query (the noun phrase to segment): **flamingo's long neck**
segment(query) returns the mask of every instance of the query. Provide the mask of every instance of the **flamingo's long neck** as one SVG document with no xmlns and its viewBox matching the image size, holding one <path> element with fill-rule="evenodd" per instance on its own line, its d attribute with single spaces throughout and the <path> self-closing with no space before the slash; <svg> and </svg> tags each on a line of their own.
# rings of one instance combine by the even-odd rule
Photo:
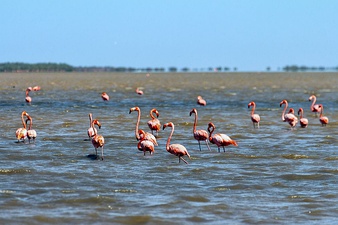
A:
<svg viewBox="0 0 338 225">
<path fill-rule="evenodd" d="M 94 126 L 94 121 L 92 121 L 91 126 L 93 130 L 94 134 L 93 137 L 97 135 L 97 131 Z"/>
<path fill-rule="evenodd" d="M 195 116 L 193 129 L 193 133 L 197 132 L 196 131 L 197 121 L 197 116 L 198 118 L 197 112 L 195 112 Z"/>
<path fill-rule="evenodd" d="M 288 103 L 287 102 L 283 103 L 285 104 L 284 111 L 283 109 L 282 116 L 282 121 L 286 122 L 285 121 L 285 113 L 287 109 L 288 105 Z"/>
<path fill-rule="evenodd" d="M 314 96 L 312 96 L 313 101 L 312 99 L 311 110 L 313 111 L 314 110 L 314 106 L 316 101 L 316 97 Z"/>
<path fill-rule="evenodd" d="M 155 119 L 155 116 L 153 115 L 154 111 L 152 109 L 150 112 L 150 117 L 153 119 Z"/>
<path fill-rule="evenodd" d="M 303 117 L 303 112 L 304 111 L 300 110 L 300 119 L 304 118 Z"/>
<path fill-rule="evenodd" d="M 26 124 L 24 120 L 24 113 L 22 113 L 21 118 L 24 129 L 26 129 Z"/>
<path fill-rule="evenodd" d="M 211 127 L 210 126 L 208 130 L 209 132 L 209 141 L 212 142 L 212 133 L 213 133 L 215 128 L 212 126 Z M 210 130 L 210 128 L 211 128 L 211 129 Z"/>
<path fill-rule="evenodd" d="M 29 130 L 33 129 L 32 128 L 33 121 L 31 117 L 29 119 L 30 121 Z"/>
<path fill-rule="evenodd" d="M 92 126 L 93 119 L 92 118 L 92 114 L 89 115 L 90 122 L 90 126 Z"/>
<path fill-rule="evenodd" d="M 253 115 L 255 110 L 256 105 L 254 104 L 253 104 L 251 112 L 251 115 Z"/>
<path fill-rule="evenodd" d="M 167 140 L 166 146 L 166 150 L 169 151 L 170 147 L 170 141 L 174 132 L 174 126 L 172 123 L 172 129 L 170 134 Z"/>
<path fill-rule="evenodd" d="M 320 108 L 320 117 L 324 116 L 323 115 L 323 112 L 324 110 L 322 105 Z"/>
<path fill-rule="evenodd" d="M 138 114 L 138 116 L 136 124 L 135 132 L 135 136 L 137 140 L 140 140 L 140 137 L 138 133 L 139 128 L 139 124 L 141 115 L 141 111 L 139 110 L 137 110 Z"/>
</svg>

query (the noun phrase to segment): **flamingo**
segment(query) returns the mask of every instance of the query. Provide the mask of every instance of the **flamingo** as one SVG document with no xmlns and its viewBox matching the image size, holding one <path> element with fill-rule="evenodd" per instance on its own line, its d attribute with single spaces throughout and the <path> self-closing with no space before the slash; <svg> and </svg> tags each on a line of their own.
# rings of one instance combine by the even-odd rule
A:
<svg viewBox="0 0 338 225">
<path fill-rule="evenodd" d="M 34 91 L 40 91 L 41 89 L 41 87 L 39 86 L 35 86 L 31 89 Z"/>
<path fill-rule="evenodd" d="M 206 105 L 206 101 L 200 96 L 198 96 L 197 99 L 197 104 L 202 105 L 200 106 L 205 106 Z"/>
<path fill-rule="evenodd" d="M 137 111 L 138 112 L 138 116 L 135 129 L 135 134 L 136 140 L 140 141 L 139 140 L 141 139 L 139 133 L 139 128 L 138 130 L 141 115 L 141 111 L 139 107 L 133 107 L 131 108 L 130 109 L 129 114 L 134 111 Z M 145 140 L 148 140 L 153 142 L 155 146 L 158 146 L 157 141 L 154 135 L 148 132 L 146 132 L 145 136 Z"/>
<path fill-rule="evenodd" d="M 228 135 L 220 133 L 219 133 L 212 135 L 215 129 L 215 125 L 211 122 L 209 122 L 208 127 L 209 137 L 209 141 L 214 144 L 218 147 L 218 152 L 220 152 L 220 147 L 222 146 L 225 153 L 225 146 L 234 145 L 234 146 L 238 146 L 237 142 L 236 141 L 231 139 Z"/>
<path fill-rule="evenodd" d="M 311 111 L 315 113 L 316 116 L 319 112 L 320 114 L 320 111 L 319 104 L 315 104 L 316 102 L 316 97 L 315 95 L 311 95 L 309 98 L 309 101 L 312 101 L 312 103 L 310 107 Z"/>
<path fill-rule="evenodd" d="M 155 134 L 156 138 L 158 136 L 158 132 L 161 128 L 161 125 L 159 120 L 157 119 L 159 117 L 159 113 L 157 109 L 155 108 L 154 108 L 150 110 L 150 116 L 152 119 L 147 122 L 148 126 L 150 129 L 153 135 L 153 131 L 156 131 L 156 136 Z M 155 113 L 157 118 L 152 114 Z"/>
<path fill-rule="evenodd" d="M 104 137 L 102 135 L 98 135 L 96 129 L 94 129 L 94 125 L 97 125 L 99 128 L 100 130 L 101 126 L 98 120 L 96 119 L 94 119 L 91 125 L 94 131 L 94 135 L 92 137 L 92 143 L 95 149 L 96 155 L 97 158 L 98 156 L 97 149 L 100 148 L 101 148 L 101 160 L 103 160 L 104 159 L 103 154 L 103 148 L 105 143 L 104 141 Z"/>
<path fill-rule="evenodd" d="M 33 139 L 33 143 L 35 143 L 35 138 L 36 140 L 37 134 L 36 132 L 33 128 L 32 130 L 33 121 L 31 116 L 29 115 L 27 115 L 26 124 L 26 126 L 29 120 L 30 122 L 29 127 L 27 131 L 27 136 L 30 144 L 31 139 Z"/>
<path fill-rule="evenodd" d="M 139 133 L 143 134 L 141 135 L 142 137 L 139 142 L 137 146 L 139 150 L 143 151 L 144 153 L 144 155 L 145 157 L 146 151 L 149 151 L 151 156 L 153 154 L 155 150 L 154 149 L 154 143 L 150 141 L 145 139 L 145 131 L 140 129 L 139 132 Z"/>
<path fill-rule="evenodd" d="M 136 88 L 135 92 L 139 95 L 143 95 L 143 91 L 138 88 Z"/>
<path fill-rule="evenodd" d="M 260 118 L 260 116 L 259 115 L 254 113 L 255 111 L 256 105 L 254 101 L 252 101 L 248 104 L 248 108 L 250 108 L 250 106 L 252 106 L 251 115 L 251 120 L 253 123 L 253 127 L 256 128 L 255 124 L 257 124 L 257 128 L 259 128 Z"/>
<path fill-rule="evenodd" d="M 25 115 L 27 118 L 28 113 L 25 111 L 24 110 L 21 114 L 21 119 L 23 127 L 22 128 L 18 128 L 16 131 L 16 137 L 18 141 L 18 142 L 22 139 L 24 143 L 27 137 L 27 133 L 26 124 L 24 118 Z"/>
<path fill-rule="evenodd" d="M 308 125 L 308 119 L 304 118 L 303 115 L 304 113 L 302 108 L 299 108 L 298 113 L 299 116 L 300 114 L 300 124 L 302 128 L 306 128 Z"/>
<path fill-rule="evenodd" d="M 288 122 L 291 127 L 291 129 L 295 127 L 298 122 L 298 118 L 292 113 L 293 108 L 292 111 L 290 108 L 291 112 L 291 114 L 289 110 L 289 113 L 285 114 L 286 110 L 287 110 L 288 104 L 287 100 L 282 100 L 284 101 L 280 102 L 280 108 L 284 103 L 285 105 L 285 106 L 282 113 L 282 121 L 284 122 Z"/>
<path fill-rule="evenodd" d="M 171 144 L 170 146 L 170 141 L 174 132 L 174 124 L 171 122 L 168 123 L 165 123 L 163 126 L 163 130 L 167 127 L 172 127 L 172 129 L 167 141 L 166 146 L 166 150 L 170 153 L 176 156 L 178 156 L 179 160 L 179 164 L 181 159 L 187 164 L 189 163 L 182 157 L 186 155 L 190 158 L 190 156 L 187 150 L 183 145 L 179 144 Z"/>
<path fill-rule="evenodd" d="M 324 108 L 322 104 L 319 104 L 320 115 L 319 118 L 320 116 L 319 120 L 322 125 L 322 126 L 326 126 L 329 122 L 329 121 L 328 117 L 324 116 L 323 115 Z"/>
<path fill-rule="evenodd" d="M 25 93 L 26 93 L 25 101 L 28 103 L 30 103 L 32 100 L 33 99 L 29 96 L 29 92 L 33 90 L 31 89 L 33 88 L 29 87 L 27 88 Z"/>
<path fill-rule="evenodd" d="M 104 101 L 109 101 L 109 96 L 106 92 L 102 92 L 101 97 Z"/>
<path fill-rule="evenodd" d="M 198 141 L 199 145 L 199 148 L 201 152 L 201 148 L 200 141 L 205 141 L 206 144 L 209 150 L 211 151 L 210 147 L 208 143 L 208 132 L 205 130 L 199 129 L 201 130 L 196 130 L 197 122 L 198 118 L 198 114 L 196 108 L 193 108 L 190 112 L 190 117 L 194 112 L 195 116 L 193 128 L 193 134 L 194 138 Z"/>
<path fill-rule="evenodd" d="M 97 129 L 94 127 L 92 127 L 92 121 L 93 123 L 92 115 L 93 114 L 89 113 L 90 126 L 87 131 L 87 134 L 89 138 L 93 138 L 91 137 L 94 136 L 95 132 L 97 133 Z M 99 129 L 101 126 L 101 124 L 99 124 Z"/>
</svg>

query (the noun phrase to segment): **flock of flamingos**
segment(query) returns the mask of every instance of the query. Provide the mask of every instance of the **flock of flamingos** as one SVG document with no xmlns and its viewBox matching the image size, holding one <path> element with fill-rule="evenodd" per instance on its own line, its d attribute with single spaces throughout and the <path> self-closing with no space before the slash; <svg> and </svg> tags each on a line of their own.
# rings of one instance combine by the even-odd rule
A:
<svg viewBox="0 0 338 225">
<path fill-rule="evenodd" d="M 154 108 L 150 111 L 151 120 L 149 120 L 147 124 L 152 133 L 139 129 L 139 124 L 141 115 L 141 111 L 139 107 L 131 107 L 129 113 L 136 111 L 138 114 L 135 131 L 135 136 L 138 142 L 137 147 L 139 150 L 144 152 L 144 156 L 148 152 L 153 155 L 156 146 L 158 146 L 156 138 L 160 129 L 170 127 L 171 131 L 166 143 L 166 150 L 170 153 L 176 156 L 187 164 L 189 163 L 182 157 L 185 156 L 191 158 L 186 148 L 180 144 L 170 144 L 170 142 L 174 132 L 174 124 L 171 122 L 161 125 L 160 121 L 158 120 L 159 114 L 158 110 Z M 200 151 L 201 149 L 200 141 L 204 141 L 211 152 L 209 142 L 217 146 L 219 153 L 221 146 L 225 153 L 225 146 L 231 145 L 238 146 L 237 142 L 231 139 L 228 135 L 220 133 L 214 134 L 215 126 L 211 121 L 208 125 L 207 131 L 200 129 L 196 130 L 198 116 L 196 108 L 193 108 L 190 112 L 190 116 L 194 114 L 193 136 L 198 141 Z M 16 137 L 18 142 L 27 140 L 35 142 L 37 135 L 36 131 L 32 129 L 33 123 L 32 117 L 24 110 L 21 114 L 22 127 L 16 130 Z M 101 128 L 101 124 L 97 119 L 93 119 L 92 114 L 89 113 L 90 126 L 87 131 L 87 134 L 95 149 L 96 157 L 98 160 L 98 149 L 102 150 L 100 159 L 104 160 L 103 149 L 105 142 L 103 136 L 98 134 L 96 127 Z M 293 108 L 289 109 L 287 114 L 288 104 L 287 99 L 280 102 L 280 107 L 284 106 L 282 113 L 282 121 L 289 123 L 291 130 L 295 128 L 298 122 L 298 117 L 294 114 L 295 112 Z M 323 115 L 324 109 L 322 104 L 315 104 L 317 96 L 313 95 L 308 98 L 312 103 L 310 108 L 313 113 L 319 114 L 319 120 L 323 127 L 330 121 L 327 117 Z M 248 108 L 251 108 L 251 120 L 255 129 L 259 128 L 260 116 L 255 113 L 256 104 L 253 101 L 248 104 Z M 300 127 L 305 128 L 308 126 L 308 120 L 303 117 L 303 109 L 300 107 L 298 111 Z M 28 87 L 26 90 L 26 102 L 30 103 L 32 100 L 28 93 L 31 91 L 38 91 L 41 89 L 38 85 L 34 87 Z M 206 101 L 201 96 L 197 96 L 197 104 L 204 106 L 206 105 Z M 109 101 L 109 97 L 107 93 L 103 92 L 101 96 L 104 101 Z M 144 93 L 140 90 L 136 89 L 137 94 L 141 95 Z M 28 122 L 29 123 L 28 130 L 27 128 Z"/>
</svg>

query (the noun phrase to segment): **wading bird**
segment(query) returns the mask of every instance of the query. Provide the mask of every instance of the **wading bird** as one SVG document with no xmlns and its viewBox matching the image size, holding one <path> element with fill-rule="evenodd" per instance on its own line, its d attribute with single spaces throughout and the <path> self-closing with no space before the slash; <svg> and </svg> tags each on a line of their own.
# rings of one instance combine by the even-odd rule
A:
<svg viewBox="0 0 338 225">
<path fill-rule="evenodd" d="M 143 91 L 138 88 L 136 88 L 135 92 L 139 95 L 143 95 Z"/>
<path fill-rule="evenodd" d="M 285 114 L 286 111 L 288 107 L 288 103 L 287 100 L 284 100 L 280 102 L 280 106 L 281 108 L 283 104 L 285 104 L 282 114 L 282 121 L 284 122 L 288 122 L 291 127 L 291 129 L 295 127 L 298 122 L 298 118 L 292 113 L 288 112 L 290 113 Z M 292 112 L 293 108 L 291 111 Z"/>
<path fill-rule="evenodd" d="M 104 159 L 103 154 L 103 148 L 105 143 L 104 141 L 104 137 L 101 135 L 97 134 L 97 131 L 94 130 L 94 125 L 97 125 L 99 129 L 101 128 L 101 124 L 100 123 L 97 119 L 95 119 L 92 121 L 92 125 L 91 125 L 94 131 L 94 135 L 92 137 L 92 143 L 95 149 L 96 155 L 97 159 L 98 158 L 98 154 L 97 149 L 100 148 L 101 148 L 101 160 L 103 160 Z"/>
<path fill-rule="evenodd" d="M 237 142 L 233 140 L 227 135 L 226 134 L 218 133 L 213 135 L 213 133 L 215 129 L 215 125 L 211 122 L 210 121 L 208 125 L 209 139 L 210 143 L 211 143 L 215 144 L 218 148 L 218 152 L 220 152 L 220 147 L 223 147 L 224 153 L 225 151 L 225 146 L 231 145 L 238 146 Z"/>
<path fill-rule="evenodd" d="M 323 115 L 324 108 L 322 104 L 319 104 L 319 108 L 320 112 L 319 120 L 322 125 L 322 126 L 326 126 L 329 122 L 329 121 L 328 117 L 324 116 Z"/>
<path fill-rule="evenodd" d="M 309 101 L 312 101 L 312 103 L 310 107 L 311 111 L 315 113 L 316 117 L 318 114 L 319 112 L 320 114 L 320 111 L 319 104 L 315 104 L 316 102 L 316 97 L 315 95 L 311 95 L 309 98 Z"/>
<path fill-rule="evenodd" d="M 206 106 L 206 100 L 205 100 L 200 96 L 198 96 L 197 99 L 197 104 L 202 106 Z"/>
<path fill-rule="evenodd" d="M 25 100 L 28 104 L 29 103 L 33 100 L 32 99 L 29 95 L 29 92 L 33 90 L 32 89 L 31 87 L 28 87 L 25 92 L 26 98 L 25 96 Z"/>
<path fill-rule="evenodd" d="M 31 116 L 29 115 L 27 115 L 26 124 L 27 126 L 28 121 L 30 122 L 29 127 L 27 131 L 27 137 L 29 141 L 30 144 L 31 140 L 32 139 L 33 139 L 33 143 L 35 143 L 35 140 L 37 136 L 37 132 L 33 129 L 32 128 L 33 124 L 33 120 Z"/>
<path fill-rule="evenodd" d="M 153 154 L 155 150 L 154 147 L 154 143 L 150 141 L 145 139 L 144 136 L 145 138 L 145 130 L 144 132 L 141 128 L 139 131 L 139 133 L 143 135 L 140 136 L 142 137 L 138 143 L 137 147 L 138 147 L 139 150 L 144 152 L 144 157 L 146 153 L 148 150 L 151 156 Z"/>
<path fill-rule="evenodd" d="M 25 111 L 24 110 L 21 114 L 21 118 L 22 124 L 23 127 L 17 129 L 16 132 L 16 137 L 19 143 L 20 141 L 21 139 L 24 143 L 27 137 L 27 133 L 26 124 L 24 118 L 25 115 L 27 118 L 28 113 Z"/>
<path fill-rule="evenodd" d="M 205 141 L 206 144 L 209 150 L 211 151 L 210 147 L 208 143 L 208 138 L 209 136 L 207 131 L 202 129 L 196 130 L 197 122 L 198 118 L 198 114 L 196 109 L 194 107 L 190 112 L 190 117 L 194 112 L 195 116 L 193 128 L 193 134 L 194 138 L 198 141 L 200 152 L 201 150 L 200 140 L 201 141 Z"/>
<path fill-rule="evenodd" d="M 306 128 L 308 125 L 308 119 L 304 118 L 303 115 L 304 113 L 302 108 L 299 108 L 298 113 L 298 114 L 300 117 L 299 122 L 300 120 L 300 125 L 302 128 Z"/>
<path fill-rule="evenodd" d="M 134 107 L 130 108 L 129 114 L 134 111 L 137 111 L 138 113 L 138 114 L 135 130 L 135 134 L 136 140 L 140 141 L 139 140 L 141 139 L 139 133 L 139 124 L 141 115 L 141 111 L 139 107 Z M 153 142 L 155 146 L 158 146 L 157 141 L 154 135 L 148 132 L 146 132 L 145 137 L 146 140 L 149 140 Z"/>
<path fill-rule="evenodd" d="M 159 120 L 157 119 L 159 117 L 159 113 L 157 109 L 155 108 L 154 108 L 150 110 L 150 114 L 151 120 L 149 120 L 147 124 L 150 129 L 153 135 L 153 131 L 157 132 L 156 133 L 155 135 L 156 137 L 158 136 L 158 132 L 161 128 L 161 125 Z M 157 118 L 153 115 L 155 113 Z"/>
<path fill-rule="evenodd" d="M 34 91 L 40 91 L 41 89 L 41 87 L 39 86 L 35 86 L 31 89 Z"/>
<path fill-rule="evenodd" d="M 94 127 L 92 127 L 93 118 L 92 117 L 92 113 L 89 113 L 89 116 L 90 126 L 87 131 L 87 134 L 90 139 L 89 140 L 93 137 L 91 136 L 94 136 L 95 132 L 97 133 L 97 129 Z M 99 126 L 101 126 L 100 124 Z"/>
<path fill-rule="evenodd" d="M 106 92 L 102 92 L 101 97 L 104 101 L 109 101 L 109 96 Z"/>
<path fill-rule="evenodd" d="M 254 101 L 252 101 L 248 104 L 248 108 L 250 108 L 252 105 L 251 116 L 251 120 L 253 123 L 253 127 L 256 128 L 256 125 L 254 124 L 257 124 L 257 128 L 259 128 L 260 117 L 259 115 L 254 113 L 255 111 L 256 105 Z"/>
<path fill-rule="evenodd" d="M 174 132 L 174 124 L 171 122 L 170 122 L 163 125 L 163 130 L 167 127 L 171 127 L 172 129 L 167 141 L 166 146 L 166 150 L 170 153 L 178 157 L 179 159 L 179 164 L 181 159 L 187 164 L 189 163 L 182 157 L 186 155 L 190 158 L 190 156 L 187 150 L 183 145 L 179 144 L 170 144 L 170 141 Z"/>
</svg>

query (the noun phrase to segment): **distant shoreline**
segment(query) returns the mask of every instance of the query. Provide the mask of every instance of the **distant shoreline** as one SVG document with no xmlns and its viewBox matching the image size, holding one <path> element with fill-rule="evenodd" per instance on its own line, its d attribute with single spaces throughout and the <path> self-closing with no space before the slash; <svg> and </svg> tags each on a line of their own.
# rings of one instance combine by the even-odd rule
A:
<svg viewBox="0 0 338 225">
<path fill-rule="evenodd" d="M 166 68 L 162 67 L 147 67 L 143 68 L 127 67 L 99 66 L 74 66 L 64 63 L 33 63 L 11 62 L 7 62 L 3 63 L 0 63 L 0 73 L 27 73 L 32 72 L 36 73 L 57 72 L 103 72 L 126 73 L 221 73 L 219 72 L 228 73 L 233 73 L 242 72 L 247 73 L 264 72 L 268 73 L 299 72 L 338 72 L 338 67 L 315 67 L 291 65 L 285 66 L 282 68 L 278 68 L 278 70 L 272 70 L 269 66 L 264 70 L 249 71 L 245 71 L 241 70 L 236 67 L 232 68 L 228 67 L 223 67 L 219 66 L 215 67 L 201 68 L 198 69 L 194 68 L 182 67 L 184 68 L 170 67 Z"/>
</svg>

